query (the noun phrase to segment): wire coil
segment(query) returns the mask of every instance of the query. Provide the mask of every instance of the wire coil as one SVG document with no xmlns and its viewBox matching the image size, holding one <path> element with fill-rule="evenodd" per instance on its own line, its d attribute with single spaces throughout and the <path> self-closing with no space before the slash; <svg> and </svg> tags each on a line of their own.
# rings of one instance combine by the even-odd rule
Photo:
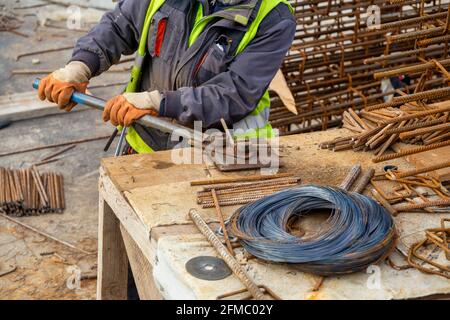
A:
<svg viewBox="0 0 450 320">
<path fill-rule="evenodd" d="M 396 237 L 396 232 L 393 220 L 383 207 L 373 200 L 365 196 L 355 193 L 350 193 L 338 188 L 311 185 L 284 190 L 242 207 L 234 213 L 230 220 L 231 230 L 234 235 L 238 237 L 244 248 L 251 254 L 264 260 L 287 263 L 297 263 L 300 271 L 323 275 L 345 274 L 362 270 L 368 266 L 386 258 L 395 245 Z M 292 221 L 308 214 L 317 209 L 331 210 L 331 214 L 327 220 L 314 235 L 306 237 L 298 237 L 288 232 Z"/>
</svg>

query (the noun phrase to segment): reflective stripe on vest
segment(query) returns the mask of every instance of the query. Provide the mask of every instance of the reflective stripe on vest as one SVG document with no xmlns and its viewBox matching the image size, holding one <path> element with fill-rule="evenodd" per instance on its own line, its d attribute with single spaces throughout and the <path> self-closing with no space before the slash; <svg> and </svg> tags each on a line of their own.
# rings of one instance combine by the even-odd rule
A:
<svg viewBox="0 0 450 320">
<path fill-rule="evenodd" d="M 268 91 L 266 91 L 254 110 L 247 116 L 233 125 L 233 130 L 237 130 L 240 132 L 250 132 L 236 135 L 239 137 L 266 137 L 268 138 L 273 136 L 272 128 L 268 122 L 269 116 L 270 100 Z M 151 0 L 145 19 L 139 46 L 134 65 L 131 71 L 130 79 L 125 92 L 136 92 L 141 77 L 143 64 L 146 53 L 146 46 L 149 29 L 153 16 L 165 2 L 165 0 Z M 279 4 L 282 3 L 286 4 L 293 13 L 295 11 L 287 0 L 262 0 L 258 13 L 241 40 L 236 51 L 236 55 L 240 54 L 255 37 L 260 24 L 267 14 Z M 199 5 L 194 25 L 189 38 L 189 46 L 194 43 L 208 23 L 214 18 L 220 17 L 220 14 L 214 14 L 209 16 L 203 17 L 203 7 Z M 127 141 L 134 150 L 139 153 L 149 153 L 153 151 L 143 140 L 138 134 L 134 128 L 130 127 L 126 137 Z M 244 16 L 237 14 L 233 19 L 240 24 L 246 25 L 248 21 Z"/>
</svg>

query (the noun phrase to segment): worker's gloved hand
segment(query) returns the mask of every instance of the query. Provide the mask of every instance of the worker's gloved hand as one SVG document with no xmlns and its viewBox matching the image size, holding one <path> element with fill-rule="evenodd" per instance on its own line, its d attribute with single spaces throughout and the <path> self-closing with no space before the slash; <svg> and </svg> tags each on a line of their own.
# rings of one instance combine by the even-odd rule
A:
<svg viewBox="0 0 450 320">
<path fill-rule="evenodd" d="M 40 81 L 38 92 L 39 98 L 43 100 L 47 99 L 51 102 L 57 103 L 61 109 L 68 111 L 72 110 L 76 103 L 69 101 L 74 91 L 85 93 L 91 74 L 89 67 L 82 62 L 78 61 L 72 61 L 64 67 L 55 71 Z"/>
<path fill-rule="evenodd" d="M 127 93 L 112 98 L 108 101 L 103 112 L 103 119 L 105 122 L 110 121 L 114 125 L 129 126 L 138 119 L 146 115 L 158 116 L 161 99 L 161 95 L 157 90 L 149 92 Z"/>
</svg>

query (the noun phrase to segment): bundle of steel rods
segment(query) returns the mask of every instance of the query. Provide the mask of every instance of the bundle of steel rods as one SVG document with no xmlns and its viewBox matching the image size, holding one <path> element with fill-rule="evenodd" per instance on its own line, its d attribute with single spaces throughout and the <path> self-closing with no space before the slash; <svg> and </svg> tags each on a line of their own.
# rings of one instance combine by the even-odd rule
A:
<svg viewBox="0 0 450 320">
<path fill-rule="evenodd" d="M 279 98 L 273 96 L 270 119 L 272 126 L 279 129 L 282 135 L 325 129 L 340 125 L 343 112 L 349 108 L 359 110 L 373 104 L 379 104 L 392 95 L 398 94 L 397 89 L 382 90 L 381 83 L 393 74 L 407 74 L 411 80 L 402 90 L 421 91 L 425 81 L 427 90 L 443 88 L 446 84 L 441 74 L 435 74 L 432 78 L 423 81 L 422 72 L 430 68 L 432 60 L 438 61 L 444 67 L 449 64 L 445 27 L 448 16 L 448 2 L 426 2 L 422 0 L 397 1 L 389 3 L 383 0 L 327 0 L 301 1 L 291 0 L 298 26 L 293 45 L 282 65 L 282 71 L 295 98 L 298 115 L 295 115 L 286 109 Z M 375 29 L 367 26 L 367 18 L 363 15 L 371 4 L 380 7 L 380 24 Z M 417 40 L 422 41 L 417 48 Z M 400 69 L 406 66 L 410 69 Z"/>
<path fill-rule="evenodd" d="M 235 212 L 230 220 L 231 233 L 238 238 L 245 249 L 251 254 L 261 259 L 275 262 L 290 263 L 295 263 L 297 268 L 302 271 L 322 275 L 330 275 L 345 274 L 362 270 L 386 258 L 395 246 L 396 238 L 396 231 L 392 217 L 379 205 L 368 197 L 355 193 L 349 193 L 339 188 L 316 186 L 305 186 L 282 191 L 242 207 Z M 299 237 L 290 232 L 295 222 L 304 216 L 317 213 L 322 210 L 331 211 L 329 218 L 312 234 Z"/>
<path fill-rule="evenodd" d="M 217 184 L 212 181 L 204 181 L 202 189 L 197 192 L 197 202 L 204 208 L 213 208 L 215 205 L 212 191 L 214 190 L 219 204 L 221 206 L 229 206 L 248 203 L 259 199 L 278 191 L 296 186 L 300 183 L 300 178 L 295 177 L 291 174 L 279 174 L 277 175 L 242 177 L 238 179 L 224 180 L 219 180 Z M 197 182 L 193 182 L 193 185 L 202 185 Z"/>
<path fill-rule="evenodd" d="M 15 216 L 32 215 L 37 215 L 45 213 L 62 213 L 65 207 L 65 201 L 63 185 L 63 179 L 62 175 L 55 173 L 39 173 L 35 166 L 29 168 L 15 170 L 4 168 L 0 168 L 0 207 L 9 215 Z"/>
<path fill-rule="evenodd" d="M 417 104 L 413 104 L 405 105 L 400 108 L 388 107 L 377 109 L 370 111 L 363 110 L 359 114 L 352 109 L 347 110 L 343 115 L 343 126 L 353 132 L 351 135 L 320 143 L 321 148 L 336 151 L 347 150 L 364 151 L 373 150 L 375 155 L 374 162 L 379 162 L 412 154 L 426 151 L 450 145 L 450 101 L 445 101 L 424 107 Z M 395 153 L 385 154 L 395 143 L 399 141 L 410 144 L 421 145 L 416 147 Z"/>
</svg>

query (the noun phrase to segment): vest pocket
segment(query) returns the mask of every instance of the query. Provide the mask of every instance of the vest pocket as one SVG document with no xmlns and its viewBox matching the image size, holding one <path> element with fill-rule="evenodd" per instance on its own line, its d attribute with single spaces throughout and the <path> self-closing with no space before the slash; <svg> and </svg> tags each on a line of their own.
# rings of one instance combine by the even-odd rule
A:
<svg viewBox="0 0 450 320">
<path fill-rule="evenodd" d="M 170 61 L 173 57 L 176 48 L 177 42 L 175 28 L 169 20 L 169 15 L 160 11 L 159 11 L 154 14 L 149 30 L 148 39 L 148 51 L 152 58 L 159 57 L 166 61 Z"/>
<path fill-rule="evenodd" d="M 228 68 L 227 61 L 228 63 L 229 58 L 226 51 L 228 51 L 226 47 L 218 43 L 214 43 L 212 46 L 200 60 L 198 65 L 195 70 L 196 84 L 200 85 L 206 82 L 218 74 L 226 71 Z"/>
</svg>

